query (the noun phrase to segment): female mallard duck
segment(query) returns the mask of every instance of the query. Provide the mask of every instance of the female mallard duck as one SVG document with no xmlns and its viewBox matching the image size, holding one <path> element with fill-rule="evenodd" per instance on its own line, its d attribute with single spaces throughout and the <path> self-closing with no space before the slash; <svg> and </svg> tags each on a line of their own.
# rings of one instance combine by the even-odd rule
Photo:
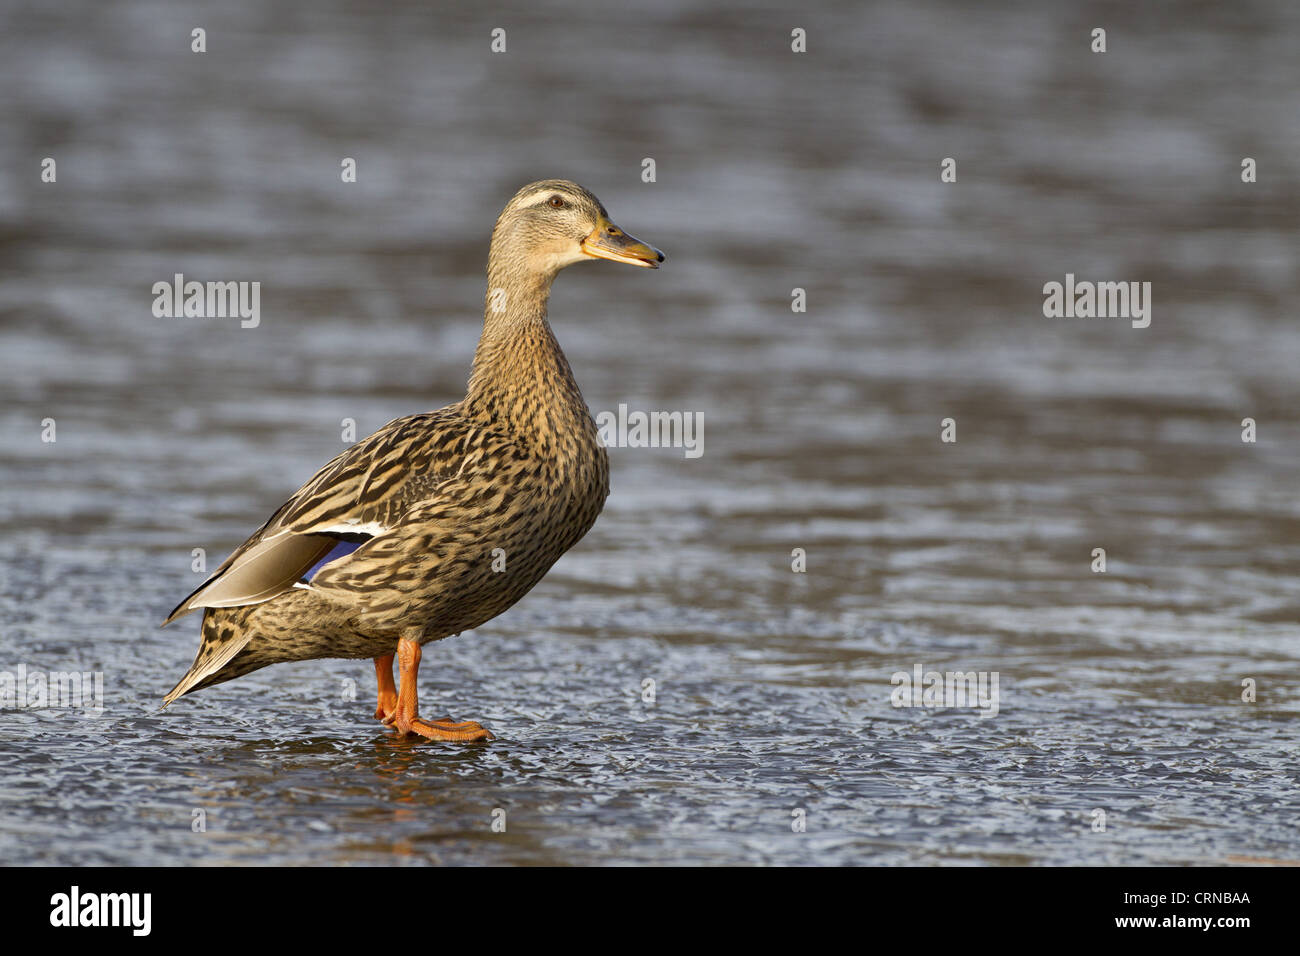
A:
<svg viewBox="0 0 1300 956">
<path fill-rule="evenodd" d="M 417 675 L 422 645 L 479 626 L 516 603 L 593 525 L 608 493 L 608 459 L 576 381 L 546 319 L 551 282 L 562 267 L 595 257 L 656 269 L 664 254 L 620 231 L 594 194 L 570 181 L 550 180 L 526 185 L 507 203 L 492 233 L 484 325 L 465 399 L 437 411 L 397 419 L 330 461 L 166 618 L 165 624 L 195 609 L 204 608 L 201 648 L 189 671 L 166 697 L 164 703 L 274 663 L 323 658 L 374 658 L 378 684 L 377 718 L 403 732 L 458 742 L 492 736 L 477 722 L 423 721 L 417 714 Z M 393 685 L 393 657 L 398 659 L 400 684 Z"/>
</svg>

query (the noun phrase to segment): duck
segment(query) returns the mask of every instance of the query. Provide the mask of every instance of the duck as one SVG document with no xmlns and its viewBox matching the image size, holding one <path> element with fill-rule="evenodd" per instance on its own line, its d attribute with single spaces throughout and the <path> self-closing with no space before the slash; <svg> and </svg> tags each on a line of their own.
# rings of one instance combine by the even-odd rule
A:
<svg viewBox="0 0 1300 956">
<path fill-rule="evenodd" d="M 373 659 L 377 682 L 376 718 L 401 735 L 460 742 L 490 740 L 494 735 L 478 722 L 420 718 L 417 681 L 423 646 L 481 626 L 518 602 L 593 526 L 609 493 L 609 459 L 574 375 L 548 321 L 548 300 L 554 277 L 569 265 L 598 258 L 655 270 L 666 256 L 617 227 L 596 195 L 571 180 L 534 181 L 518 190 L 496 219 L 489 247 L 483 324 L 464 399 L 443 408 L 395 419 L 328 462 L 281 506 L 162 622 L 164 626 L 192 612 L 202 612 L 200 644 L 192 666 L 164 699 L 164 708 L 193 691 L 209 688 L 275 663 L 331 658 Z"/>
</svg>

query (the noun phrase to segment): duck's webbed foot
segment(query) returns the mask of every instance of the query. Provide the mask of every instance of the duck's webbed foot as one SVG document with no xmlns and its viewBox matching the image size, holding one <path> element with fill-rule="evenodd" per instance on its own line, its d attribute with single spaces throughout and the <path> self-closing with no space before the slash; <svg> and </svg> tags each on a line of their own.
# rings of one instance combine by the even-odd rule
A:
<svg viewBox="0 0 1300 956">
<path fill-rule="evenodd" d="M 422 652 L 418 641 L 404 637 L 399 641 L 398 650 L 400 685 L 392 708 L 384 713 L 384 689 L 382 673 L 380 677 L 380 706 L 375 715 L 402 734 L 419 735 L 430 739 L 454 741 L 472 741 L 492 739 L 493 734 L 475 721 L 457 722 L 448 717 L 428 722 L 418 716 L 417 674 Z M 375 660 L 377 671 L 381 670 L 380 662 L 386 660 L 388 665 L 384 669 L 387 673 L 390 687 L 392 681 L 391 656 Z"/>
<path fill-rule="evenodd" d="M 493 738 L 493 734 L 476 721 L 454 722 L 449 718 L 430 722 L 417 717 L 410 718 L 404 721 L 400 717 L 392 723 L 398 730 L 404 733 L 423 736 L 432 739 L 454 741 L 469 741 L 488 740 Z"/>
</svg>

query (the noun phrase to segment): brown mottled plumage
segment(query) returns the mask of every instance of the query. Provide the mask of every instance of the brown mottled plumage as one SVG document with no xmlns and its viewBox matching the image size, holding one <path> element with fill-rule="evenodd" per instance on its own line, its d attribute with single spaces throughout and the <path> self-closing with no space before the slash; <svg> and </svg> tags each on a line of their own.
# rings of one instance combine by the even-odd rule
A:
<svg viewBox="0 0 1300 956">
<path fill-rule="evenodd" d="M 191 668 L 164 702 L 278 662 L 324 658 L 375 658 L 380 684 L 379 716 L 402 730 L 445 739 L 480 739 L 489 735 L 477 723 L 422 722 L 414 713 L 419 646 L 481 625 L 518 601 L 592 527 L 608 493 L 608 458 L 567 361 L 547 323 L 547 299 L 556 272 L 574 262 L 600 257 L 654 268 L 664 256 L 613 227 L 596 196 L 572 182 L 553 180 L 526 185 L 505 207 L 494 228 L 489 256 L 486 315 L 466 398 L 440 410 L 395 420 L 327 463 L 163 622 L 204 607 L 201 647 Z M 402 658 L 401 694 L 392 685 L 391 658 Z M 332 556 L 343 541 L 359 544 L 351 554 Z"/>
</svg>

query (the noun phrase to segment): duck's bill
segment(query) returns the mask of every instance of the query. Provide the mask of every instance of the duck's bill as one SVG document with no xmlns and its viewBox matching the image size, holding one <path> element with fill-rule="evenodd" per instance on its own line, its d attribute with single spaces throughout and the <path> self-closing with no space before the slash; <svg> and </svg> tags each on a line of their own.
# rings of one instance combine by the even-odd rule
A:
<svg viewBox="0 0 1300 956">
<path fill-rule="evenodd" d="M 648 268 L 658 268 L 658 264 L 666 259 L 662 252 L 626 234 L 618 227 L 606 220 L 602 221 L 581 243 L 581 250 L 588 255 L 597 258 L 602 258 Z"/>
</svg>

